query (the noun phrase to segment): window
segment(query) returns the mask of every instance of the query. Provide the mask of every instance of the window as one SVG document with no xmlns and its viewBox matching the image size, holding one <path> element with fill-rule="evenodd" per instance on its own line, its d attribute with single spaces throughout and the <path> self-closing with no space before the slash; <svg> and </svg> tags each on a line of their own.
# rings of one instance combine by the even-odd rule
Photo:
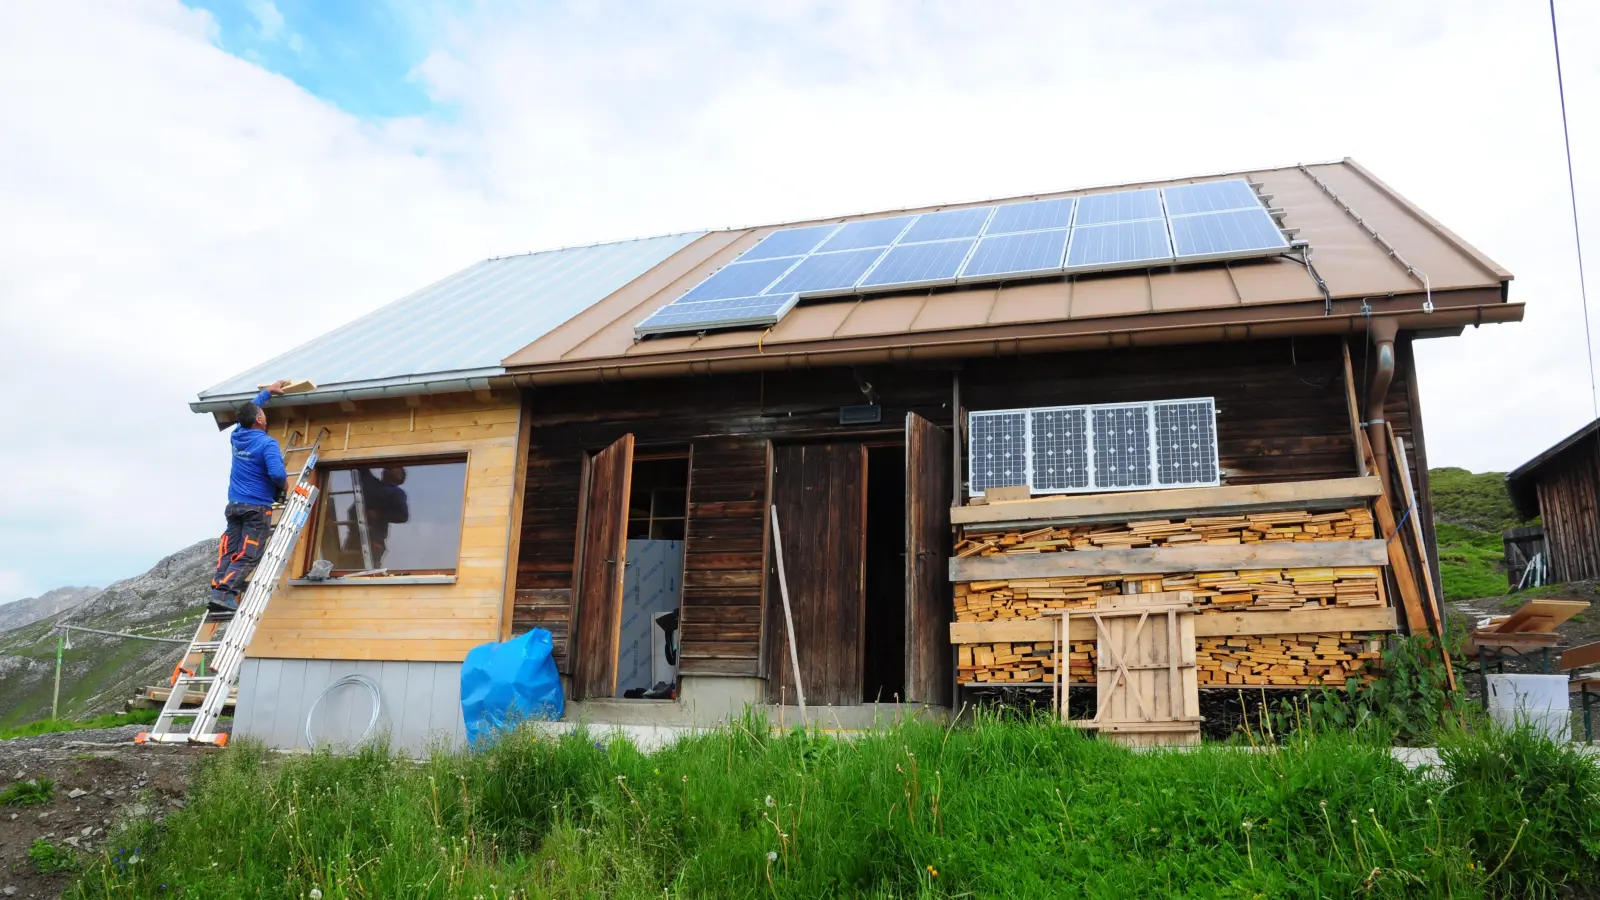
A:
<svg viewBox="0 0 1600 900">
<path fill-rule="evenodd" d="M 467 463 L 463 458 L 446 460 L 370 462 L 352 465 L 330 465 L 323 468 L 315 525 L 315 559 L 331 561 L 333 577 L 368 572 L 389 575 L 451 575 L 456 571 L 462 526 Z"/>
</svg>

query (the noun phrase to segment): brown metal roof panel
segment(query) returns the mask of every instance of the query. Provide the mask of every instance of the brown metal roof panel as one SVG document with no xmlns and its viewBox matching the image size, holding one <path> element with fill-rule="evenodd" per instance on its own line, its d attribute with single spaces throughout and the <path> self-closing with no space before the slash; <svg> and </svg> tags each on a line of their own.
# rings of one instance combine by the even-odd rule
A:
<svg viewBox="0 0 1600 900">
<path fill-rule="evenodd" d="M 1153 274 L 1149 280 L 1150 304 L 1153 311 L 1162 311 L 1235 305 L 1239 303 L 1239 295 L 1228 269 L 1223 267 L 1186 271 L 1172 271 Z"/>
<path fill-rule="evenodd" d="M 1094 317 L 1143 314 L 1151 311 L 1150 278 L 1144 271 L 1109 275 L 1086 275 L 1075 278 L 1070 318 L 1075 319 Z M 1228 304 L 1210 303 L 1206 305 L 1233 305 L 1231 290 Z M 1184 272 L 1185 280 L 1192 273 Z"/>
<path fill-rule="evenodd" d="M 783 318 L 766 338 L 764 345 L 768 345 L 828 339 L 834 336 L 859 302 L 853 298 L 823 302 L 799 305 Z"/>
<path fill-rule="evenodd" d="M 1052 280 L 1029 284 L 1013 285 L 985 290 L 976 288 L 973 293 L 979 295 L 988 294 L 991 299 L 986 320 L 989 325 L 1003 325 L 1032 322 L 1065 320 L 1071 316 L 1077 283 L 1070 280 Z"/>
<path fill-rule="evenodd" d="M 836 337 L 901 334 L 910 331 L 913 322 L 921 311 L 926 298 L 922 295 L 879 297 L 858 303 L 836 332 Z"/>
<path fill-rule="evenodd" d="M 988 323 L 995 290 L 990 288 L 939 292 L 928 295 L 920 312 L 911 325 L 912 330 L 925 331 L 982 326 Z"/>
<path fill-rule="evenodd" d="M 1249 261 L 1230 264 L 1227 270 L 1240 303 L 1244 305 L 1324 299 L 1320 289 L 1301 263 L 1285 259 Z M 1322 266 L 1313 252 L 1313 262 L 1321 272 Z"/>
</svg>

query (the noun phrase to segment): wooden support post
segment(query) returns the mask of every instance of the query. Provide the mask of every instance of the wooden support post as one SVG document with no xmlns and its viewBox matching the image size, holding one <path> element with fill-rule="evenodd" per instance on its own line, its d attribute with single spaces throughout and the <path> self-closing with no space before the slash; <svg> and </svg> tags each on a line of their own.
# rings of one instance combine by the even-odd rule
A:
<svg viewBox="0 0 1600 900">
<path fill-rule="evenodd" d="M 1347 340 L 1341 340 L 1343 355 L 1343 373 L 1346 390 L 1347 410 L 1354 439 L 1354 451 L 1357 476 L 1365 476 L 1369 473 L 1366 463 L 1361 441 L 1362 433 L 1361 422 L 1353 374 L 1352 362 Z"/>
<path fill-rule="evenodd" d="M 809 727 L 806 708 L 806 703 L 798 660 L 791 606 L 787 587 L 778 515 L 775 504 L 770 508 L 775 556 L 792 668 L 803 724 Z"/>
<path fill-rule="evenodd" d="M 1389 485 L 1384 485 L 1385 491 L 1374 499 L 1374 515 L 1379 525 L 1379 532 L 1385 539 L 1389 561 L 1403 605 L 1408 633 L 1413 634 L 1427 633 L 1429 629 L 1428 619 L 1424 612 L 1418 581 L 1413 571 L 1404 546 L 1397 541 L 1397 521 L 1389 497 Z M 1370 447 L 1363 434 L 1363 445 L 1366 451 L 1367 462 L 1375 468 Z"/>
</svg>

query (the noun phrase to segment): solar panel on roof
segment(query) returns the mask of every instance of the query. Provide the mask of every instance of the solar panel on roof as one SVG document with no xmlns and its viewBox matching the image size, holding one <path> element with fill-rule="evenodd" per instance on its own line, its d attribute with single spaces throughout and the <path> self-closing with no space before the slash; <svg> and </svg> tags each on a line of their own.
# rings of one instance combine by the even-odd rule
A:
<svg viewBox="0 0 1600 900">
<path fill-rule="evenodd" d="M 1111 268 L 1144 262 L 1168 261 L 1172 258 L 1165 219 L 1153 219 L 1074 228 L 1066 262 L 1068 268 Z"/>
<path fill-rule="evenodd" d="M 969 412 L 969 441 L 969 493 L 981 496 L 988 488 L 1028 484 L 1027 457 L 1028 414 L 1026 410 L 1015 411 Z"/>
<path fill-rule="evenodd" d="M 716 327 L 773 325 L 798 301 L 798 296 L 793 294 L 700 301 L 675 301 L 660 309 L 635 326 L 635 335 L 660 334 L 700 331 Z"/>
<path fill-rule="evenodd" d="M 1238 179 L 1167 187 L 1162 190 L 1168 215 L 1175 216 L 1240 209 L 1254 209 L 1262 206 L 1258 196 L 1245 180 Z"/>
<path fill-rule="evenodd" d="M 1202 256 L 1231 254 L 1287 248 L 1288 244 L 1279 228 L 1266 210 L 1259 207 L 1251 209 L 1172 217 L 1171 222 L 1173 240 L 1178 257 L 1182 258 Z"/>
<path fill-rule="evenodd" d="M 971 239 L 899 245 L 889 250 L 867 276 L 861 280 L 859 287 L 894 285 L 909 287 L 953 282 L 975 241 Z"/>
<path fill-rule="evenodd" d="M 737 260 L 714 273 L 681 297 L 682 302 L 756 296 L 760 294 L 794 264 L 794 259 L 776 259 L 745 262 Z"/>
<path fill-rule="evenodd" d="M 1068 233 L 1063 229 L 993 236 L 982 239 L 962 272 L 962 280 L 1006 276 L 1019 277 L 1031 274 L 1044 274 L 1060 271 Z"/>
<path fill-rule="evenodd" d="M 784 257 L 801 256 L 808 254 L 837 228 L 836 223 L 779 230 L 762 239 L 756 246 L 740 255 L 739 260 L 744 261 Z"/>
<path fill-rule="evenodd" d="M 899 243 L 906 243 L 976 237 L 983 232 L 985 223 L 996 207 L 979 207 L 922 214 L 901 239 Z"/>
<path fill-rule="evenodd" d="M 888 218 L 863 220 L 845 223 L 818 249 L 823 252 L 890 246 L 917 216 L 899 216 Z"/>
<path fill-rule="evenodd" d="M 1159 190 L 1153 188 L 1083 196 L 1078 199 L 1075 226 L 1090 225 L 1163 217 Z"/>
<path fill-rule="evenodd" d="M 809 293 L 849 291 L 884 253 L 880 248 L 831 253 L 816 253 L 803 259 L 782 279 L 771 288 L 771 293 Z"/>
<path fill-rule="evenodd" d="M 1018 232 L 1065 228 L 1071 223 L 1075 199 L 1068 197 L 1002 205 L 997 208 L 984 232 L 985 236 Z"/>
<path fill-rule="evenodd" d="M 1215 412 L 1213 399 L 1153 403 L 1156 459 L 1156 482 L 1161 487 L 1214 484 L 1219 480 Z"/>
</svg>

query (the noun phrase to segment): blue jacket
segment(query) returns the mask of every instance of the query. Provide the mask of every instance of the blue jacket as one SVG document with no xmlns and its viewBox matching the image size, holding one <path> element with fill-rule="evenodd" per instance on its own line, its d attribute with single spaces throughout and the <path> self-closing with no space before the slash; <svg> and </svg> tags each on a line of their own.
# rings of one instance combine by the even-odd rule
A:
<svg viewBox="0 0 1600 900">
<path fill-rule="evenodd" d="M 281 450 L 276 440 L 268 436 L 264 430 L 236 426 L 231 433 L 232 459 L 228 498 L 229 502 L 268 506 L 273 503 L 277 495 L 286 489 L 286 470 Z M 265 407 L 271 399 L 270 391 L 262 390 L 254 400 L 258 406 Z"/>
</svg>

